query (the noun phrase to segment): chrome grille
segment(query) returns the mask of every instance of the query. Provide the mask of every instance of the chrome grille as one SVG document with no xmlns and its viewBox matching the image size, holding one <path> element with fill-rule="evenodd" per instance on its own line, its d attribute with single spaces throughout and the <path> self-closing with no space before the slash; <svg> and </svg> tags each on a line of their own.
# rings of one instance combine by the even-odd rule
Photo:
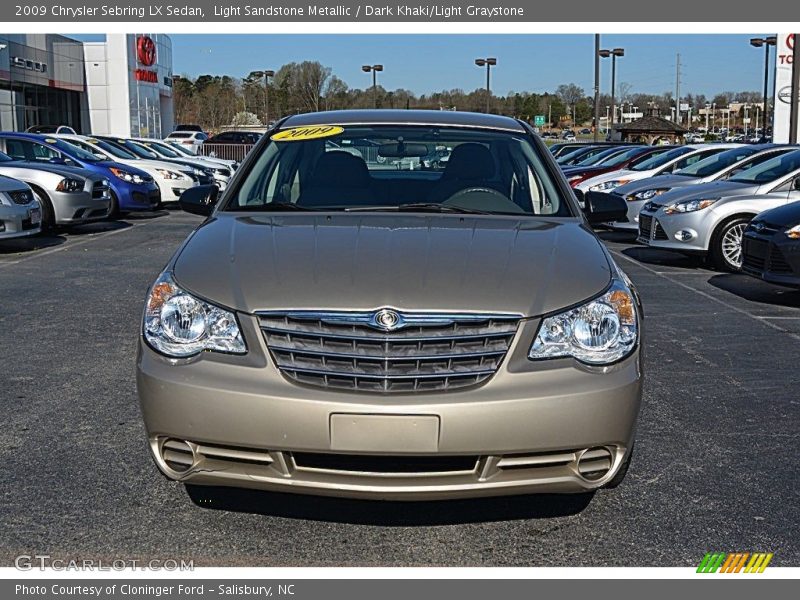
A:
<svg viewBox="0 0 800 600">
<path fill-rule="evenodd" d="M 639 236 L 646 239 L 650 239 L 652 231 L 652 217 L 647 215 L 639 214 Z"/>
<path fill-rule="evenodd" d="M 32 203 L 34 199 L 32 192 L 25 190 L 17 190 L 9 192 L 8 191 L 8 195 L 15 204 L 22 205 L 26 205 Z"/>
<path fill-rule="evenodd" d="M 500 365 L 513 340 L 520 316 L 516 315 L 497 315 L 477 314 L 449 315 L 434 313 L 399 313 L 402 325 L 391 331 L 382 329 L 375 321 L 375 313 L 325 312 L 259 313 L 260 324 L 275 363 L 284 375 L 299 383 L 323 387 L 375 392 L 410 392 L 443 391 L 479 384 L 493 375 Z"/>
</svg>

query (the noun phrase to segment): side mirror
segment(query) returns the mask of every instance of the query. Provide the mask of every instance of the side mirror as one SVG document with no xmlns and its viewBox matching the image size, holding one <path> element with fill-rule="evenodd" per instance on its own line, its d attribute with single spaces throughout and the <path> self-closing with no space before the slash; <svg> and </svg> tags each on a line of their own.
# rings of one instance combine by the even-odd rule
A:
<svg viewBox="0 0 800 600">
<path fill-rule="evenodd" d="M 188 213 L 207 217 L 211 215 L 216 205 L 218 196 L 219 189 L 217 185 L 202 185 L 194 187 L 188 189 L 182 193 L 179 200 L 179 204 L 182 210 Z"/>
<path fill-rule="evenodd" d="M 796 191 L 800 191 L 800 177 L 793 179 L 793 190 Z"/>
<path fill-rule="evenodd" d="M 52 164 L 59 165 L 65 165 L 68 163 L 67 162 L 64 158 L 60 157 L 51 157 L 48 162 Z"/>
<path fill-rule="evenodd" d="M 625 199 L 620 196 L 599 192 L 587 192 L 585 199 L 585 205 L 584 212 L 590 224 L 598 224 L 602 223 L 626 220 L 628 207 Z"/>
</svg>

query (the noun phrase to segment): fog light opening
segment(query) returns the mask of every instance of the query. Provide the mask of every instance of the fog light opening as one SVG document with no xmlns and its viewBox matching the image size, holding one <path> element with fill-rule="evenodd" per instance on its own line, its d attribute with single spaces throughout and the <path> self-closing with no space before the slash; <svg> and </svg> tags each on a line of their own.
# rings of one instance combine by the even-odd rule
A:
<svg viewBox="0 0 800 600">
<path fill-rule="evenodd" d="M 675 237 L 678 241 L 685 242 L 692 240 L 696 237 L 696 233 L 691 230 L 683 230 L 676 232 Z"/>
<path fill-rule="evenodd" d="M 596 482 L 602 479 L 608 474 L 612 467 L 614 462 L 614 456 L 610 449 L 606 447 L 594 447 L 584 451 L 578 458 L 576 464 L 578 472 L 583 479 L 592 482 Z"/>
<path fill-rule="evenodd" d="M 196 463 L 197 459 L 192 445 L 185 441 L 172 438 L 165 438 L 160 445 L 160 457 L 164 465 L 170 470 L 177 474 L 183 474 L 189 471 Z"/>
</svg>

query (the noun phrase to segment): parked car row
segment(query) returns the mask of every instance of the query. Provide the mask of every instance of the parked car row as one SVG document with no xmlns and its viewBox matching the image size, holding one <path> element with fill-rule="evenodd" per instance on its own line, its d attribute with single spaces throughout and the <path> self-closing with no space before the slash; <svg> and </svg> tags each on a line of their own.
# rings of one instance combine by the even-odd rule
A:
<svg viewBox="0 0 800 600">
<path fill-rule="evenodd" d="M 608 228 L 636 232 L 638 242 L 651 247 L 702 257 L 715 268 L 731 272 L 743 272 L 770 282 L 800 288 L 800 201 L 800 148 L 790 145 L 720 143 L 657 148 L 636 146 L 584 145 L 580 148 L 552 148 L 566 178 L 584 205 L 609 196 L 624 199 L 628 208 L 626 218 L 603 224 Z"/>
<path fill-rule="evenodd" d="M 131 139 L 108 136 L 81 136 L 62 126 L 58 133 L 0 132 L 0 239 L 33 235 L 58 226 L 72 226 L 119 216 L 132 211 L 150 211 L 167 202 L 177 202 L 185 191 L 195 186 L 214 184 L 221 190 L 225 189 L 238 163 L 233 161 L 194 155 L 176 143 L 152 139 Z"/>
</svg>

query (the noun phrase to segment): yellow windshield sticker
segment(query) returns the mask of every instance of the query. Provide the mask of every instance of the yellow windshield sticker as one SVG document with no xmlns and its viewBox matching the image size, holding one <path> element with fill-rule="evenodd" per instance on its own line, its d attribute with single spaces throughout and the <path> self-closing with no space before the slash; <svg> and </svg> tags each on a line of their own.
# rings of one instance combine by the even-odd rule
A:
<svg viewBox="0 0 800 600">
<path fill-rule="evenodd" d="M 271 140 L 276 141 L 302 141 L 326 138 L 338 135 L 344 132 L 344 128 L 340 126 L 326 125 L 317 125 L 319 126 L 298 127 L 281 131 L 271 136 Z"/>
<path fill-rule="evenodd" d="M 45 142 L 52 144 L 58 143 L 57 142 L 57 140 L 52 138 L 47 138 L 46 137 Z"/>
<path fill-rule="evenodd" d="M 90 138 L 86 140 L 89 143 L 94 144 L 98 144 L 99 142 L 99 140 Z"/>
</svg>

